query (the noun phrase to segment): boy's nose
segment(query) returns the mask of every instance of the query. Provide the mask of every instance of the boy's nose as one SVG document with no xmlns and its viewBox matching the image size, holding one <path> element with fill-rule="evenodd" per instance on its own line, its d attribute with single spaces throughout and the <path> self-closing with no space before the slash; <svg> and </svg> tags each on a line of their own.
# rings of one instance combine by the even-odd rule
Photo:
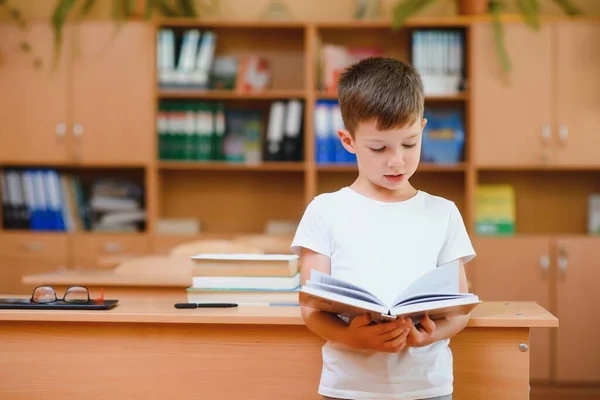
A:
<svg viewBox="0 0 600 400">
<path fill-rule="evenodd" d="M 397 153 L 393 155 L 393 156 L 388 159 L 388 167 L 400 167 L 404 165 L 404 161 L 402 153 Z"/>
</svg>

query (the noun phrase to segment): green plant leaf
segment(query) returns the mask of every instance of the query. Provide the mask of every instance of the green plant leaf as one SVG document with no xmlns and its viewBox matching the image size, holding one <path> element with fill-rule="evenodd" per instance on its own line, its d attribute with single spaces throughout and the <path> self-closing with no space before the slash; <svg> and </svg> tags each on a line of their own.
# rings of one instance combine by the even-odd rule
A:
<svg viewBox="0 0 600 400">
<path fill-rule="evenodd" d="M 123 12 L 123 16 L 126 20 L 130 18 L 133 14 L 135 10 L 135 0 L 122 0 Z"/>
<path fill-rule="evenodd" d="M 178 4 L 180 13 L 183 16 L 192 18 L 196 18 L 197 14 L 192 0 L 178 0 Z"/>
<path fill-rule="evenodd" d="M 51 18 L 53 30 L 54 38 L 54 54 L 53 67 L 54 69 L 57 65 L 62 48 L 63 30 L 64 24 L 73 8 L 76 2 L 75 0 L 59 0 L 58 4 L 53 13 Z"/>
<path fill-rule="evenodd" d="M 123 8 L 122 1 L 120 0 L 112 0 L 111 13 L 112 18 L 117 22 L 121 22 L 123 18 Z"/>
<path fill-rule="evenodd" d="M 491 3 L 490 11 L 492 16 L 493 39 L 497 54 L 498 55 L 502 70 L 506 73 L 510 72 L 512 67 L 509 55 L 506 49 L 504 41 L 504 31 L 502 23 L 500 19 L 502 11 L 502 9 L 499 3 L 495 1 Z"/>
<path fill-rule="evenodd" d="M 5 7 L 10 17 L 17 22 L 17 24 L 20 30 L 24 30 L 27 26 L 27 24 L 25 20 L 22 16 L 22 12 L 20 10 L 13 6 L 14 7 L 9 6 L 8 2 L 0 0 L 0 6 Z"/>
<path fill-rule="evenodd" d="M 144 16 L 145 19 L 148 20 L 150 19 L 153 13 L 154 8 L 157 6 L 157 1 L 155 0 L 146 0 L 146 4 Z"/>
<path fill-rule="evenodd" d="M 83 5 L 80 9 L 78 14 L 76 15 L 75 20 L 78 23 L 74 25 L 77 31 L 73 38 L 73 54 L 77 56 L 81 55 L 79 24 L 85 17 L 89 15 L 93 7 L 97 2 L 96 0 L 85 0 Z"/>
<path fill-rule="evenodd" d="M 577 7 L 571 0 L 553 0 L 563 11 L 566 14 L 571 16 L 576 15 L 583 14 L 582 10 Z"/>
<path fill-rule="evenodd" d="M 116 37 L 120 31 L 127 17 L 127 9 L 129 0 L 112 0 L 112 6 L 111 13 L 115 21 L 115 28 L 111 36 L 104 47 L 108 47 Z"/>
<path fill-rule="evenodd" d="M 9 11 L 9 13 L 12 19 L 16 20 L 20 20 L 21 18 L 21 11 L 18 9 L 14 7 L 11 7 Z"/>
<path fill-rule="evenodd" d="M 167 17 L 176 17 L 178 16 L 177 12 L 170 7 L 166 2 L 165 0 L 155 0 L 158 8 L 163 15 Z"/>
<path fill-rule="evenodd" d="M 78 20 L 81 20 L 87 16 L 90 12 L 93 6 L 96 4 L 96 0 L 85 0 L 84 4 L 80 10 L 77 17 Z"/>
<path fill-rule="evenodd" d="M 405 23 L 407 19 L 415 15 L 419 12 L 427 7 L 436 0 L 406 0 L 402 2 L 399 2 L 393 7 L 392 12 L 392 30 L 399 30 Z"/>
<path fill-rule="evenodd" d="M 540 7 L 539 0 L 517 0 L 517 4 L 523 16 L 525 24 L 529 26 L 535 30 L 539 30 L 539 11 Z"/>
</svg>

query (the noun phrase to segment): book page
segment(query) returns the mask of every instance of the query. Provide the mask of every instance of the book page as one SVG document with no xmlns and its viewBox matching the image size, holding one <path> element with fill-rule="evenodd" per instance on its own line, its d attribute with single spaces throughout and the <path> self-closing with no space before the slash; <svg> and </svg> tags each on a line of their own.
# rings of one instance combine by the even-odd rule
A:
<svg viewBox="0 0 600 400">
<path fill-rule="evenodd" d="M 289 261 L 298 259 L 297 255 L 279 254 L 254 254 L 232 253 L 202 253 L 191 257 L 191 259 L 196 260 L 217 260 L 240 261 Z"/>
<path fill-rule="evenodd" d="M 371 302 L 367 302 L 359 299 L 351 298 L 339 294 L 321 290 L 313 286 L 304 286 L 299 293 L 299 301 L 302 306 L 314 308 L 326 312 L 332 313 L 349 318 L 366 313 L 377 313 L 371 316 L 377 321 L 383 314 L 389 314 L 388 308 Z"/>
<path fill-rule="evenodd" d="M 375 295 L 360 287 L 340 279 L 327 274 L 325 274 L 315 270 L 311 270 L 311 276 L 310 281 L 316 282 L 338 287 L 349 289 L 366 294 L 373 298 L 377 298 Z M 381 300 L 376 303 L 381 304 Z"/>
<path fill-rule="evenodd" d="M 471 294 L 464 297 L 460 297 L 452 299 L 430 301 L 423 303 L 415 303 L 394 307 L 391 311 L 393 315 L 415 319 L 419 319 L 426 314 L 433 320 L 460 315 L 464 315 L 468 313 L 480 303 L 480 301 L 477 296 Z"/>
<path fill-rule="evenodd" d="M 384 305 L 376 297 L 364 292 L 359 291 L 349 288 L 337 286 L 330 285 L 325 283 L 321 283 L 317 282 L 307 281 L 306 286 L 313 287 L 325 291 L 338 294 L 343 296 L 377 304 Z"/>
<path fill-rule="evenodd" d="M 456 260 L 438 267 L 422 276 L 410 284 L 408 288 L 396 298 L 393 304 L 396 305 L 400 304 L 405 300 L 414 296 L 430 294 L 455 294 L 459 293 L 459 261 Z"/>
<path fill-rule="evenodd" d="M 456 295 L 444 294 L 437 294 L 427 293 L 429 294 L 411 296 L 402 300 L 402 302 L 400 305 L 404 306 L 412 304 L 423 303 L 434 301 L 438 301 L 449 300 L 468 297 L 473 295 L 465 293 Z"/>
</svg>

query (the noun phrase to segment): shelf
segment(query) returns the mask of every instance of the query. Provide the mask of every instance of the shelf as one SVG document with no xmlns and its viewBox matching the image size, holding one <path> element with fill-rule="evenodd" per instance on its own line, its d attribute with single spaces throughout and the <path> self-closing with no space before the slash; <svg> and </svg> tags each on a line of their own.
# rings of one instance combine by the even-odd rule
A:
<svg viewBox="0 0 600 400">
<path fill-rule="evenodd" d="M 159 161 L 158 166 L 160 170 L 187 170 L 210 171 L 296 171 L 304 171 L 304 162 L 264 162 L 257 164 L 251 164 L 227 162 L 220 162 L 210 161 L 206 162 L 194 161 Z"/>
<path fill-rule="evenodd" d="M 455 95 L 450 95 L 446 96 L 444 95 L 434 96 L 436 95 L 425 96 L 425 101 L 461 101 L 468 100 L 469 97 L 467 92 L 462 92 Z M 330 99 L 334 100 L 337 99 L 337 93 L 333 93 L 322 91 L 315 91 L 315 98 L 319 100 L 320 99 Z"/>
<path fill-rule="evenodd" d="M 493 16 L 487 14 L 477 16 L 424 16 L 407 19 L 403 26 L 407 28 L 465 28 L 472 25 L 483 23 L 488 24 L 493 22 Z M 361 20 L 329 21 L 315 22 L 314 25 L 319 29 L 346 29 L 350 30 L 363 29 L 392 29 L 392 24 L 390 20 L 386 19 L 381 19 L 377 20 Z M 583 15 L 577 16 L 555 15 L 545 15 L 540 17 L 540 22 L 545 23 L 567 21 L 594 22 L 598 22 L 599 18 L 597 15 Z M 523 23 L 523 18 L 521 14 L 501 14 L 500 21 L 504 23 Z"/>
<path fill-rule="evenodd" d="M 148 231 L 134 232 L 126 232 L 94 231 L 64 231 L 42 230 L 11 229 L 5 229 L 0 226 L 0 234 L 7 235 L 5 234 L 28 235 L 43 235 L 68 236 L 95 237 L 113 236 L 136 237 L 150 236 Z"/>
<path fill-rule="evenodd" d="M 239 169 L 235 173 L 210 170 L 201 172 L 190 170 L 188 171 L 166 172 L 158 175 L 158 185 L 161 191 L 161 199 L 157 214 L 164 218 L 195 218 L 199 220 L 203 231 L 215 234 L 228 234 L 240 232 L 264 232 L 268 222 L 277 219 L 293 221 L 299 221 L 304 211 L 304 189 L 305 175 L 301 173 L 282 173 L 278 171 L 266 171 L 259 173 Z"/>
<path fill-rule="evenodd" d="M 556 238 L 556 236 L 560 236 L 562 238 L 567 238 L 598 239 L 600 245 L 600 236 L 587 234 L 587 233 L 560 232 L 546 233 L 542 232 L 536 233 L 537 232 L 527 233 L 518 232 L 513 235 L 499 235 L 495 236 L 491 235 L 478 235 L 475 233 L 471 236 L 479 241 L 480 240 L 512 240 L 522 238 Z"/>
<path fill-rule="evenodd" d="M 600 184 L 596 172 L 590 171 L 580 171 L 576 173 L 567 170 L 547 172 L 543 171 L 530 171 L 526 172 L 522 170 L 504 171 L 478 171 L 478 184 L 494 184 L 509 185 L 514 189 L 516 218 L 515 229 L 517 234 L 587 234 L 589 196 L 594 193 L 600 193 Z"/>
<path fill-rule="evenodd" d="M 143 163 L 130 163 L 125 160 L 121 162 L 77 162 L 65 161 L 47 162 L 39 161 L 17 160 L 13 160 L 11 161 L 4 161 L 0 163 L 0 168 L 8 169 L 11 168 L 74 168 L 72 169 L 81 168 L 81 169 L 88 168 L 125 169 L 141 169 L 149 166 Z"/>
<path fill-rule="evenodd" d="M 418 168 L 417 172 L 462 172 L 467 168 L 465 163 L 454 164 L 450 165 L 421 163 Z M 357 171 L 357 166 L 354 164 L 317 164 L 317 171 L 328 172 L 353 172 Z"/>
<path fill-rule="evenodd" d="M 501 171 L 510 172 L 518 171 L 529 172 L 540 172 L 547 171 L 552 172 L 575 171 L 580 171 L 584 172 L 591 171 L 591 172 L 600 171 L 600 165 L 596 166 L 590 165 L 499 165 L 489 166 L 481 165 L 476 167 L 476 169 L 482 172 L 488 171 L 497 172 L 503 172 Z"/>
<path fill-rule="evenodd" d="M 278 29 L 302 29 L 307 26 L 307 22 L 301 21 L 270 21 L 266 20 L 262 21 L 252 20 L 201 20 L 189 18 L 176 18 L 174 19 L 166 18 L 156 20 L 156 25 L 162 27 L 177 27 L 190 28 L 194 27 L 199 28 L 222 28 L 245 29 L 249 28 Z"/>
<path fill-rule="evenodd" d="M 320 29 L 392 29 L 392 24 L 390 20 L 386 19 L 381 19 L 377 20 L 369 20 L 359 21 L 355 20 L 343 21 L 335 21 L 319 22 L 315 23 L 316 27 Z M 455 27 L 459 28 L 468 26 L 474 19 L 467 17 L 458 17 L 427 17 L 411 18 L 406 21 L 404 25 L 406 27 Z"/>
<path fill-rule="evenodd" d="M 270 100 L 296 98 L 305 99 L 305 92 L 302 90 L 271 90 L 259 92 L 252 92 L 246 93 L 229 90 L 209 90 L 187 89 L 161 89 L 158 93 L 160 99 L 188 99 L 211 100 Z"/>
</svg>

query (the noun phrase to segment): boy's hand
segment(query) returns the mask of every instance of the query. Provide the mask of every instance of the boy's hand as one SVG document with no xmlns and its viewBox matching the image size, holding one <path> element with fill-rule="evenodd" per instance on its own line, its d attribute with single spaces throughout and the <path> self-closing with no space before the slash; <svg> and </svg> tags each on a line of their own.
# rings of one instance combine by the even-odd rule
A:
<svg viewBox="0 0 600 400">
<path fill-rule="evenodd" d="M 409 320 L 399 318 L 393 321 L 375 324 L 370 324 L 372 321 L 369 314 L 365 314 L 354 318 L 346 329 L 346 334 L 344 340 L 344 344 L 357 349 L 395 353 L 401 351 L 406 346 L 406 339 L 410 329 Z"/>
<path fill-rule="evenodd" d="M 406 345 L 412 347 L 420 347 L 429 345 L 433 343 L 433 333 L 436 328 L 435 322 L 430 319 L 428 315 L 426 315 L 420 320 L 421 328 L 417 329 L 411 321 L 409 322 L 410 330 L 406 340 Z"/>
</svg>

